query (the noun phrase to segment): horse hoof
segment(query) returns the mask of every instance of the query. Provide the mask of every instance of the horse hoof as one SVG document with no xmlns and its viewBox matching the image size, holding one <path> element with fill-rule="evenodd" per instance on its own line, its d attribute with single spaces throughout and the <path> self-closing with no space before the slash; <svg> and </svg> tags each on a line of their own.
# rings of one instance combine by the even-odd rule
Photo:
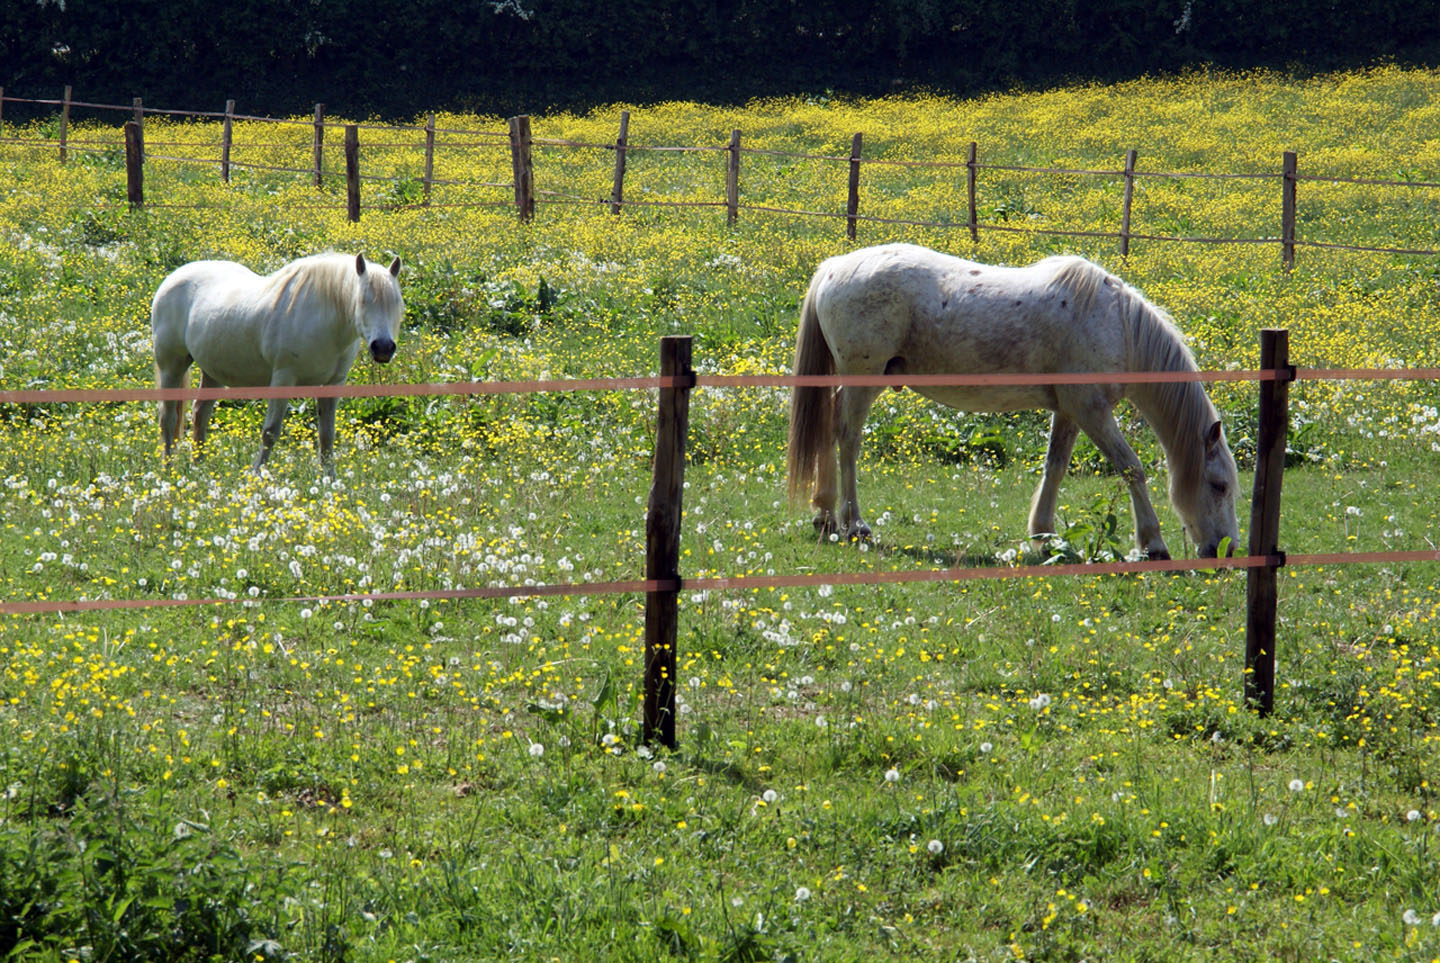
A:
<svg viewBox="0 0 1440 963">
<path fill-rule="evenodd" d="M 818 537 L 822 538 L 826 538 L 837 533 L 838 529 L 835 519 L 832 513 L 825 512 L 816 515 L 812 523 Z"/>
<path fill-rule="evenodd" d="M 868 540 L 872 537 L 872 532 L 869 526 L 861 521 L 850 526 L 847 532 L 847 539 L 853 541 Z"/>
<path fill-rule="evenodd" d="M 1147 551 L 1148 560 L 1155 561 L 1166 561 L 1171 560 L 1171 555 L 1165 547 L 1158 548 Z"/>
</svg>

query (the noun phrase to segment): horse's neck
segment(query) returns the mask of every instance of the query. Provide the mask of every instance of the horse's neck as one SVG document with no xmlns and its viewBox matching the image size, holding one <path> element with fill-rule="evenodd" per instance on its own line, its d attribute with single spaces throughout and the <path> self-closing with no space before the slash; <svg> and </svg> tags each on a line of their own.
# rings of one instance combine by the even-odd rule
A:
<svg viewBox="0 0 1440 963">
<path fill-rule="evenodd" d="M 325 318 L 330 326 L 338 329 L 349 326 L 351 293 L 347 285 L 348 277 L 346 272 L 322 260 L 309 264 L 297 263 L 275 275 L 272 281 L 276 291 L 276 303 L 304 312 L 312 318 Z M 350 260 L 346 259 L 342 267 L 353 273 Z"/>
<path fill-rule="evenodd" d="M 1202 437 L 1217 415 L 1199 381 L 1131 384 L 1125 394 L 1151 427 L 1165 452 L 1172 472 L 1194 470 L 1195 439 Z M 1142 309 L 1142 314 L 1134 319 L 1135 328 L 1127 339 L 1130 350 L 1129 368 L 1135 371 L 1197 372 L 1197 367 L 1174 329 Z"/>
<path fill-rule="evenodd" d="M 1198 381 L 1169 384 L 1132 384 L 1126 394 L 1151 427 L 1163 447 L 1172 466 L 1190 450 L 1190 442 L 1209 426 L 1205 418 L 1208 401 Z"/>
</svg>

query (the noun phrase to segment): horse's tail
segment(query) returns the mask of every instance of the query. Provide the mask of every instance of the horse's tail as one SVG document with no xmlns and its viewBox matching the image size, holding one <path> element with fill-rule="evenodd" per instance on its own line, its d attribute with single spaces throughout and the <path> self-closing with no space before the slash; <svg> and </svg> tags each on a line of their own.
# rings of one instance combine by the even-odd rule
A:
<svg viewBox="0 0 1440 963">
<path fill-rule="evenodd" d="M 792 390 L 788 442 L 788 492 L 792 502 L 800 500 L 816 476 L 821 460 L 834 443 L 832 388 L 794 386 Z M 803 300 L 793 367 L 793 375 L 830 375 L 835 373 L 834 357 L 821 329 L 815 302 L 815 285 L 813 281 Z"/>
<path fill-rule="evenodd" d="M 162 283 L 152 301 L 151 308 L 152 341 L 155 361 L 155 383 L 157 388 L 183 387 L 185 373 L 191 363 L 184 341 L 184 326 L 185 306 L 174 303 L 179 296 L 173 274 Z M 184 424 L 184 400 L 171 402 L 161 401 L 157 403 L 162 439 L 168 453 L 172 444 L 177 440 Z M 167 418 L 167 412 L 174 418 Z"/>
<path fill-rule="evenodd" d="M 178 433 L 183 433 L 180 428 L 185 424 L 185 402 L 184 399 L 172 402 L 161 401 L 157 402 L 162 430 L 162 439 L 168 443 L 178 439 Z M 167 384 L 158 361 L 155 365 L 155 383 L 157 388 L 178 387 L 178 385 Z M 174 438 L 168 437 L 172 429 L 167 428 L 166 415 L 166 404 L 172 405 L 175 413 L 175 421 L 173 430 L 177 433 Z"/>
</svg>

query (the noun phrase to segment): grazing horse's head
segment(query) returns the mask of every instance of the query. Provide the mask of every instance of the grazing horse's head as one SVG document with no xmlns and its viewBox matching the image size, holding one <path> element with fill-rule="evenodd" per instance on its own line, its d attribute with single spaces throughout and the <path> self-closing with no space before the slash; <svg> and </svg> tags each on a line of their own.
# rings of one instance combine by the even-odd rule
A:
<svg viewBox="0 0 1440 963">
<path fill-rule="evenodd" d="M 355 267 L 358 278 L 352 319 L 359 337 L 365 344 L 373 360 L 382 364 L 390 362 L 396 349 L 395 339 L 404 310 L 398 279 L 401 263 L 398 257 L 393 260 L 388 271 L 374 270 L 362 255 L 357 255 Z"/>
<path fill-rule="evenodd" d="M 1227 556 L 1233 554 L 1238 537 L 1235 500 L 1238 483 L 1235 462 L 1226 442 L 1221 424 L 1217 419 L 1210 427 L 1203 439 L 1203 456 L 1196 471 L 1176 471 L 1173 465 L 1170 475 L 1170 494 L 1172 503 L 1181 517 L 1186 531 L 1201 557 L 1218 557 L 1223 542 L 1229 539 L 1223 551 Z"/>
</svg>

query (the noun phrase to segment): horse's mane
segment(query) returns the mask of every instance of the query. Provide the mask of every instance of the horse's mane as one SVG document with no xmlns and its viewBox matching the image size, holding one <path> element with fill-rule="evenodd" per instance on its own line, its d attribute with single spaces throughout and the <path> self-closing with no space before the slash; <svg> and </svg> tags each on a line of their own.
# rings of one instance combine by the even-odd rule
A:
<svg viewBox="0 0 1440 963">
<path fill-rule="evenodd" d="M 392 302 L 398 306 L 400 297 L 398 284 L 387 283 L 391 276 L 384 268 L 369 263 L 364 277 L 356 273 L 354 256 L 337 253 L 324 253 L 301 258 L 287 264 L 266 279 L 268 285 L 273 289 L 276 306 L 291 308 L 302 298 L 311 294 L 317 295 L 348 314 L 353 307 L 357 283 L 367 283 L 381 303 Z"/>
<path fill-rule="evenodd" d="M 1149 301 L 1137 290 L 1089 260 L 1077 257 L 1054 257 L 1042 262 L 1055 265 L 1051 284 L 1063 287 L 1070 294 L 1081 317 L 1102 305 L 1097 304 L 1102 291 L 1109 290 L 1124 333 L 1128 371 L 1198 371 L 1197 365 L 1176 324 L 1165 310 Z M 1200 438 L 1219 416 L 1199 381 L 1125 385 L 1125 393 L 1135 401 L 1166 449 L 1171 478 L 1197 477 L 1203 465 L 1204 445 L 1175 443 L 1181 437 Z"/>
</svg>

